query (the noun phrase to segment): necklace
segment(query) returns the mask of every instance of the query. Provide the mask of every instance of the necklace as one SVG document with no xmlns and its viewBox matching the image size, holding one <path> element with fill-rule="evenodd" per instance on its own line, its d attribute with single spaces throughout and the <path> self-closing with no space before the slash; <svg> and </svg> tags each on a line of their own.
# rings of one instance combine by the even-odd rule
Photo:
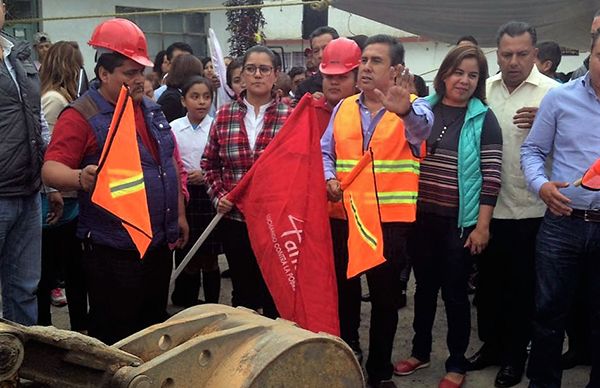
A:
<svg viewBox="0 0 600 388">
<path fill-rule="evenodd" d="M 464 117 L 466 111 L 461 110 L 459 113 L 448 122 L 445 116 L 445 106 L 442 102 L 440 105 L 440 116 L 442 124 L 442 129 L 438 137 L 433 143 L 430 148 L 429 153 L 430 155 L 434 155 L 441 141 L 448 130 L 449 126 L 450 127 L 462 117 Z"/>
</svg>

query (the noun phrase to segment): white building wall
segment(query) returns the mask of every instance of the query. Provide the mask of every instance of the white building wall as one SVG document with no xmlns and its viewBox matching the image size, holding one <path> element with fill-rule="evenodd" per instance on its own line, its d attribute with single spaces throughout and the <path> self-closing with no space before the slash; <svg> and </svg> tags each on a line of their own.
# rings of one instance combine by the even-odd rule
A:
<svg viewBox="0 0 600 388">
<path fill-rule="evenodd" d="M 418 74 L 422 76 L 429 85 L 432 82 L 443 59 L 453 45 L 441 42 L 426 42 L 410 43 L 403 43 L 406 51 L 405 57 L 407 66 L 413 74 Z M 580 66 L 589 53 L 582 53 L 578 56 L 563 56 L 558 71 L 566 73 L 574 70 Z M 482 48 L 488 61 L 489 72 L 490 76 L 496 74 L 499 69 L 497 64 L 496 47 L 492 48 Z"/>
<path fill-rule="evenodd" d="M 328 13 L 328 25 L 334 28 L 343 36 L 362 35 L 372 35 L 380 33 L 393 35 L 398 37 L 415 36 L 408 33 L 357 15 L 351 14 L 345 11 L 330 7 Z M 299 5 L 297 6 L 264 8 L 263 13 L 267 22 L 265 29 L 265 33 L 268 39 L 299 39 L 301 36 L 303 11 L 303 7 Z M 266 0 L 264 4 L 277 4 L 277 1 L 270 0 Z"/>
<path fill-rule="evenodd" d="M 200 2 L 195 0 L 115 0 L 89 1 L 55 0 L 42 0 L 41 12 L 43 17 L 56 17 L 115 13 L 115 6 L 123 6 L 160 9 L 191 8 L 218 6 L 222 4 L 222 0 L 205 0 Z M 301 40 L 302 6 L 264 8 L 263 13 L 267 23 L 264 31 L 268 41 L 283 46 L 285 50 L 301 52 L 309 43 Z M 77 40 L 84 56 L 86 70 L 92 77 L 94 62 L 94 50 L 89 47 L 87 43 L 95 26 L 103 19 L 86 19 L 43 22 L 42 29 L 50 34 L 53 41 L 64 40 Z M 452 45 L 440 42 L 425 41 L 427 42 L 405 42 L 407 66 L 416 74 L 422 74 L 427 81 L 432 81 L 439 65 Z M 335 28 L 343 36 L 349 36 L 363 34 L 367 36 L 383 32 L 409 41 L 413 35 L 377 22 L 330 7 L 329 12 L 329 25 Z M 229 32 L 226 31 L 227 23 L 225 11 L 212 11 L 210 15 L 210 24 L 219 39 L 225 53 L 228 53 L 228 44 Z M 567 72 L 579 67 L 587 53 L 577 56 L 564 57 L 559 70 Z M 495 48 L 485 49 L 489 63 L 490 74 L 494 74 L 497 70 Z M 265 4 L 277 4 L 277 0 L 265 0 Z"/>
<path fill-rule="evenodd" d="M 142 8 L 157 9 L 196 8 L 221 5 L 222 1 L 169 0 L 107 0 L 85 1 L 61 0 L 42 0 L 41 13 L 43 18 L 87 15 L 114 14 L 116 6 L 138 7 Z M 53 41 L 66 40 L 74 40 L 78 42 L 84 58 L 85 66 L 88 75 L 92 78 L 93 72 L 95 51 L 87 43 L 95 27 L 103 20 L 108 18 L 93 18 L 89 19 L 83 19 L 52 21 L 43 21 L 41 29 L 48 33 Z M 210 22 L 222 41 L 224 47 L 226 43 L 226 23 L 224 11 L 211 13 Z"/>
</svg>

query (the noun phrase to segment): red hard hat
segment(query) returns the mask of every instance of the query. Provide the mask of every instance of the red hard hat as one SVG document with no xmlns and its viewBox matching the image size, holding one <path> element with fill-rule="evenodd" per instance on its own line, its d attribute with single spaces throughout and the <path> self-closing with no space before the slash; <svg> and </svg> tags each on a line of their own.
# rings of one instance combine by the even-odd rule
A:
<svg viewBox="0 0 600 388">
<path fill-rule="evenodd" d="M 115 18 L 104 21 L 96 27 L 88 44 L 96 48 L 104 48 L 119 53 L 132 60 L 144 66 L 153 66 L 153 62 L 148 58 L 146 38 L 141 29 L 134 23 L 126 19 L 119 18 Z"/>
<path fill-rule="evenodd" d="M 331 41 L 324 49 L 321 63 L 319 67 L 321 73 L 329 75 L 337 75 L 346 73 L 358 67 L 361 59 L 361 50 L 357 44 L 357 43 L 352 40 L 343 37 Z"/>
</svg>

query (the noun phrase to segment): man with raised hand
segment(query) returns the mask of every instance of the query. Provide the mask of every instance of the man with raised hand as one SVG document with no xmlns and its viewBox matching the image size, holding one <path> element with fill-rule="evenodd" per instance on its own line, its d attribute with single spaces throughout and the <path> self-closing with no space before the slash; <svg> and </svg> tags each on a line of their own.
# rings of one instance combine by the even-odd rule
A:
<svg viewBox="0 0 600 388">
<path fill-rule="evenodd" d="M 366 271 L 372 304 L 369 338 L 369 354 L 366 366 L 370 387 L 397 387 L 392 380 L 393 368 L 391 357 L 398 318 L 398 307 L 400 295 L 397 284 L 403 267 L 407 264 L 406 247 L 408 235 L 416 216 L 419 159 L 423 142 L 429 136 L 434 116 L 426 103 L 411 104 L 410 95 L 411 75 L 404 67 L 404 47 L 394 38 L 387 35 L 376 35 L 369 38 L 362 53 L 358 76 L 358 83 L 361 93 L 342 100 L 335 108 L 321 142 L 329 200 L 340 201 L 342 195 L 340 181 L 345 173 L 335 161 L 358 162 L 364 152 L 373 151 L 376 184 L 382 223 L 385 262 Z M 360 291 L 346 295 L 356 301 L 347 301 L 360 304 Z M 415 167 L 409 172 L 401 167 L 395 168 L 390 165 Z"/>
</svg>

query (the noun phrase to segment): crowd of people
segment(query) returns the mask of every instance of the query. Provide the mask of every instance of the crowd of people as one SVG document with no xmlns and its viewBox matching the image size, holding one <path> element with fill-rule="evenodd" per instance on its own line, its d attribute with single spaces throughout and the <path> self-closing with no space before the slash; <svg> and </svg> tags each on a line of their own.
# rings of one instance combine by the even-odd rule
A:
<svg viewBox="0 0 600 388">
<path fill-rule="evenodd" d="M 600 12 L 592 18 L 590 56 L 572 74 L 557 73 L 561 47 L 555 42 L 538 42 L 535 27 L 523 22 L 509 22 L 499 27 L 496 38 L 499 73 L 490 76 L 487 59 L 473 36 L 461 37 L 440 64 L 430 94 L 426 83 L 405 66 L 405 48 L 396 38 L 386 35 L 342 37 L 331 27 L 319 27 L 309 37 L 315 70 L 295 66 L 285 74 L 279 57 L 266 46 L 253 46 L 241 58 L 223 58 L 227 68 L 222 78 L 212 58 L 197 58 L 188 44 L 176 41 L 150 61 L 144 31 L 127 19 L 110 19 L 97 25 L 88 43 L 97 51 L 93 80 L 88 82 L 77 42 L 52 42 L 46 33 L 35 34 L 38 63 L 32 60 L 26 43 L 0 34 L 0 276 L 3 317 L 25 325 L 51 325 L 50 300 L 64 280 L 71 328 L 111 344 L 152 324 L 165 321 L 173 259 L 178 265 L 217 212 L 225 218 L 181 274 L 170 297 L 173 304 L 186 308 L 203 302 L 218 303 L 222 298 L 218 254 L 226 255 L 232 286 L 231 305 L 248 307 L 272 318 L 280 316 L 256 259 L 244 217 L 227 196 L 254 164 L 286 122 L 300 98 L 309 93 L 322 136 L 323 181 L 327 194 L 337 283 L 340 335 L 362 364 L 363 356 L 359 334 L 362 299 L 371 303 L 366 376 L 369 387 L 396 387 L 392 375 L 407 376 L 430 366 L 433 327 L 440 290 L 447 319 L 447 357 L 439 388 L 464 387 L 468 371 L 500 366 L 493 385 L 507 388 L 521 383 L 528 360 L 527 374 L 532 388 L 561 386 L 562 370 L 580 364 L 592 364 L 588 388 L 600 387 L 600 317 L 600 194 L 573 184 L 600 156 L 600 114 Z M 91 199 L 101 154 L 122 84 L 126 84 L 133 101 L 137 137 L 153 237 L 143 260 L 119 219 L 96 206 Z M 369 293 L 362 293 L 360 275 L 348 279 L 348 223 L 341 183 L 366 152 L 371 152 L 386 261 L 364 272 Z M 412 349 L 400 360 L 391 360 L 400 307 L 406 306 L 406 288 L 412 268 L 416 280 Z M 475 267 L 478 275 L 475 299 L 478 333 L 484 346 L 468 358 L 466 354 L 471 334 L 471 304 L 468 287 Z M 568 352 L 562 355 L 565 330 L 569 339 Z M 217 99 L 218 90 L 227 90 L 228 101 Z M 0 5 L 0 28 L 4 23 L 4 5 Z"/>
</svg>

